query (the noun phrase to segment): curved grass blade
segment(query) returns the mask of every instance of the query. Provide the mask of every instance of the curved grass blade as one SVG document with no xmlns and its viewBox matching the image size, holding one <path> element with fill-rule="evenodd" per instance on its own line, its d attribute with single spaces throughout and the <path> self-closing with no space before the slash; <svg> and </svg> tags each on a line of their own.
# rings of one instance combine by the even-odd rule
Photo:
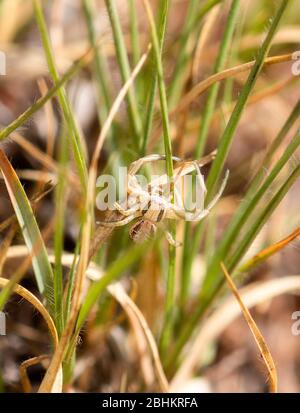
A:
<svg viewBox="0 0 300 413">
<path fill-rule="evenodd" d="M 237 288 L 223 263 L 221 263 L 221 267 L 224 274 L 227 282 L 239 305 L 246 321 L 255 339 L 257 345 L 259 349 L 268 371 L 270 381 L 269 384 L 269 388 L 271 393 L 277 392 L 277 377 L 276 368 L 272 356 L 263 336 L 262 335 L 248 309 L 245 305 L 239 293 Z"/>
<path fill-rule="evenodd" d="M 239 273 L 248 271 L 259 264 L 264 261 L 268 258 L 284 248 L 289 245 L 292 241 L 300 236 L 300 228 L 298 228 L 295 230 L 290 234 L 286 237 L 279 241 L 265 248 L 251 258 L 239 267 L 238 270 Z"/>
<path fill-rule="evenodd" d="M 70 80 L 73 76 L 90 62 L 94 54 L 94 49 L 90 48 L 78 59 L 72 65 L 59 80 L 46 94 L 41 97 L 13 121 L 8 125 L 0 131 L 0 142 L 6 138 L 13 132 L 23 124 L 35 113 L 39 110 L 52 98 L 56 95 L 62 86 Z"/>
<path fill-rule="evenodd" d="M 52 311 L 53 289 L 53 275 L 52 268 L 49 261 L 46 249 L 29 201 L 23 188 L 14 170 L 4 152 L 0 148 L 0 168 L 16 215 L 26 244 L 32 256 L 32 262 L 36 280 L 40 293 L 46 298 L 48 306 Z"/>
</svg>

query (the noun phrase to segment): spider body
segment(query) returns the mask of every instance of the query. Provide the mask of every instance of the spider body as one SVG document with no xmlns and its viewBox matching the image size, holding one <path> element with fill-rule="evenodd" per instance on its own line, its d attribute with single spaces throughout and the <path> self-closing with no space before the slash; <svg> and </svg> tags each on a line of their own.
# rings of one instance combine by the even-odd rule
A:
<svg viewBox="0 0 300 413">
<path fill-rule="evenodd" d="M 140 243 L 153 236 L 154 236 L 155 233 L 157 229 L 156 225 L 153 222 L 146 219 L 140 219 L 130 228 L 129 233 L 131 239 L 137 243 Z"/>
<path fill-rule="evenodd" d="M 165 159 L 165 156 L 153 154 L 139 159 L 131 164 L 128 171 L 127 188 L 128 199 L 122 203 L 116 202 L 114 206 L 124 218 L 118 221 L 102 222 L 98 223 L 103 226 L 111 226 L 116 227 L 125 225 L 137 218 L 136 222 L 129 231 L 130 237 L 136 242 L 142 242 L 146 239 L 154 235 L 156 231 L 157 224 L 167 219 L 183 220 L 187 221 L 198 222 L 206 216 L 216 203 L 222 194 L 225 187 L 228 176 L 228 170 L 220 189 L 214 199 L 208 204 L 206 208 L 202 206 L 194 209 L 194 211 L 187 211 L 182 204 L 182 194 L 180 194 L 175 184 L 179 178 L 195 170 L 196 172 L 196 184 L 200 190 L 203 200 L 203 206 L 206 193 L 206 189 L 203 176 L 199 168 L 211 160 L 214 154 L 208 156 L 199 161 L 193 161 L 183 162 L 179 158 L 173 157 L 174 161 L 181 162 L 182 165 L 174 170 L 174 180 L 171 184 L 172 190 L 168 187 L 168 191 L 165 195 L 163 189 L 169 182 L 168 177 L 163 175 L 144 186 L 140 185 L 135 175 L 140 168 L 147 162 L 151 162 Z M 178 246 L 178 242 L 174 240 L 169 232 L 165 228 L 165 234 L 169 242 L 175 246 Z"/>
</svg>

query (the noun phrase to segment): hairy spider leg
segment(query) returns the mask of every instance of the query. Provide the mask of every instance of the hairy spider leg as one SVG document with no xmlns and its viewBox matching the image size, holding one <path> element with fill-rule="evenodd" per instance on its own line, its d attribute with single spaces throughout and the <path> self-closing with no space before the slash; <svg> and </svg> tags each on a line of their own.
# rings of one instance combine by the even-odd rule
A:
<svg viewBox="0 0 300 413">
<path fill-rule="evenodd" d="M 142 166 L 147 163 L 162 160 L 166 160 L 166 156 L 165 155 L 155 154 L 151 154 L 153 155 L 148 155 L 137 160 L 130 164 L 128 171 L 128 175 L 135 175 Z M 172 155 L 172 160 L 177 162 L 181 161 L 181 159 L 177 157 L 173 156 Z"/>
<path fill-rule="evenodd" d="M 193 213 L 187 211 L 183 208 L 172 205 L 172 212 L 180 219 L 184 219 L 190 221 L 194 221 L 196 217 L 198 217 L 199 213 L 201 214 L 203 210 L 202 208 L 200 211 L 196 209 Z M 191 162 L 194 167 L 197 174 L 197 184 L 200 185 L 200 188 L 204 195 L 207 192 L 203 176 L 200 169 L 198 161 L 191 161 Z M 172 219 L 171 213 L 170 216 L 168 216 Z M 181 201 L 182 203 L 182 199 L 181 197 Z M 175 190 L 176 192 L 176 187 Z"/>
<path fill-rule="evenodd" d="M 220 188 L 216 195 L 213 199 L 207 206 L 204 210 L 200 211 L 196 216 L 194 213 L 194 216 L 190 217 L 192 219 L 187 219 L 187 220 L 195 222 L 199 221 L 205 217 L 208 214 L 218 201 L 222 195 L 226 186 L 228 180 L 229 174 L 229 170 L 227 170 L 225 176 L 223 180 Z"/>
<path fill-rule="evenodd" d="M 97 224 L 101 225 L 99 226 L 110 227 L 118 227 L 126 225 L 134 219 L 140 216 L 140 213 L 136 213 L 129 216 L 124 219 L 116 221 L 97 221 Z"/>
</svg>

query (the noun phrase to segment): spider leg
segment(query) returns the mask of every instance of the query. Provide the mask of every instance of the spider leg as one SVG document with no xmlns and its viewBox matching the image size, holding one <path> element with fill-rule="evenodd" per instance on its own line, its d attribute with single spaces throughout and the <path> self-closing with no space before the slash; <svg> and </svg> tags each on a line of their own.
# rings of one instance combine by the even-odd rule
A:
<svg viewBox="0 0 300 413">
<path fill-rule="evenodd" d="M 165 155 L 155 154 L 151 154 L 153 155 L 148 155 L 139 159 L 138 160 L 133 162 L 129 167 L 128 171 L 128 175 L 135 175 L 138 171 L 145 163 L 157 161 L 166 159 L 166 157 Z M 180 161 L 181 159 L 177 157 L 173 156 L 172 155 L 172 159 L 175 161 Z"/>
<path fill-rule="evenodd" d="M 186 221 L 193 222 L 198 222 L 208 215 L 210 211 L 210 209 L 205 209 L 195 214 L 191 214 L 188 219 L 186 216 Z"/>
<path fill-rule="evenodd" d="M 218 201 L 222 195 L 224 191 L 229 175 L 229 171 L 227 170 L 224 178 L 220 188 L 216 195 L 213 199 L 207 206 L 206 208 L 198 211 L 199 212 L 193 213 L 185 211 L 183 208 L 178 208 L 175 206 L 171 204 L 171 207 L 167 214 L 167 218 L 173 219 L 177 218 L 187 220 L 185 221 L 197 222 L 204 218 L 208 214 Z"/>
<path fill-rule="evenodd" d="M 188 212 L 185 211 L 184 206 L 183 194 L 178 189 L 176 185 L 177 180 L 181 177 L 181 169 L 178 167 L 178 171 L 175 177 L 174 184 L 174 197 L 176 206 L 171 207 L 173 211 L 176 216 L 172 219 L 180 218 L 181 219 L 185 219 L 185 214 L 193 214 L 189 216 L 189 220 L 193 219 L 194 217 L 198 215 L 199 211 L 196 210 L 194 213 Z M 201 195 L 205 195 L 206 191 L 206 187 L 204 181 L 203 175 L 201 173 L 198 161 L 188 161 L 192 165 L 195 170 L 197 174 L 196 178 L 197 180 L 196 185 L 200 186 Z M 169 203 L 171 200 L 171 193 L 168 197 Z"/>
<path fill-rule="evenodd" d="M 194 215 L 194 217 L 190 217 L 189 221 L 193 221 L 195 222 L 199 221 L 205 217 L 211 210 L 216 204 L 222 195 L 224 191 L 229 175 L 229 170 L 227 170 L 224 178 L 219 190 L 216 195 L 213 199 L 207 206 L 204 210 L 200 211 L 199 213 Z"/>
<path fill-rule="evenodd" d="M 215 150 L 212 151 L 212 152 L 205 156 L 201 158 L 197 161 L 194 161 L 201 167 L 211 162 L 211 161 L 215 159 L 217 152 L 216 148 Z"/>
<path fill-rule="evenodd" d="M 210 210 L 211 210 L 218 201 L 222 195 L 226 186 L 228 180 L 229 174 L 229 170 L 227 170 L 225 174 L 225 176 L 219 189 L 219 190 L 216 195 L 211 202 L 207 205 L 207 209 Z"/>
<path fill-rule="evenodd" d="M 115 209 L 119 211 L 120 213 L 126 217 L 131 215 L 135 213 L 138 209 L 138 203 L 135 204 L 131 207 L 127 209 L 123 208 L 118 202 L 115 202 L 113 205 Z"/>
<path fill-rule="evenodd" d="M 166 238 L 169 243 L 170 244 L 175 247 L 178 247 L 182 245 L 182 243 L 174 239 L 170 232 L 166 230 L 164 230 L 164 235 L 165 233 Z"/>
<path fill-rule="evenodd" d="M 97 224 L 101 225 L 99 226 L 110 227 L 119 227 L 127 224 L 132 221 L 132 220 L 136 218 L 136 214 L 132 214 L 124 219 L 117 221 L 97 221 Z"/>
<path fill-rule="evenodd" d="M 193 161 L 192 163 L 194 167 L 197 174 L 196 178 L 197 182 L 196 184 L 200 188 L 201 194 L 202 197 L 203 195 L 202 204 L 204 204 L 204 197 L 207 191 L 205 184 L 204 179 L 197 161 Z M 185 210 L 185 219 L 189 221 L 193 221 L 202 219 L 207 214 L 205 213 L 202 217 L 202 211 L 203 213 L 203 205 L 200 210 L 196 207 L 194 212 L 186 212 Z"/>
</svg>

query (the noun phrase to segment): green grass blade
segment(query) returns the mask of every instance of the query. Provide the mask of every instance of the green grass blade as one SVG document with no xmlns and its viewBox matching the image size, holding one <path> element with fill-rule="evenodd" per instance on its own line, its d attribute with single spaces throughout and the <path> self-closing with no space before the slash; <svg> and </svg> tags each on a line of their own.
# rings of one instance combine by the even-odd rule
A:
<svg viewBox="0 0 300 413">
<path fill-rule="evenodd" d="M 173 176 L 173 167 L 171 139 L 168 110 L 168 106 L 165 87 L 161 51 L 160 42 L 159 40 L 155 23 L 151 9 L 147 0 L 143 0 L 148 17 L 151 32 L 151 36 L 153 47 L 156 67 L 158 82 L 158 87 L 163 127 L 164 144 L 166 159 L 166 167 L 168 176 L 172 182 Z M 174 246 L 170 245 L 169 248 L 169 260 L 167 286 L 166 294 L 165 315 L 165 320 L 161 340 L 161 348 L 163 352 L 166 350 L 172 336 L 174 318 L 175 298 L 175 272 L 176 250 Z M 170 226 L 170 231 L 173 238 L 176 238 L 176 224 L 172 223 Z M 170 3 L 166 0 L 167 7 Z"/>
<path fill-rule="evenodd" d="M 222 0 L 210 0 L 205 2 L 199 10 L 199 0 L 191 0 L 189 3 L 189 7 L 184 25 L 179 40 L 179 44 L 178 48 L 180 52 L 176 64 L 168 92 L 168 100 L 170 108 L 173 109 L 179 100 L 184 86 L 185 73 L 189 60 L 189 43 L 190 37 L 194 30 L 198 28 L 203 18 L 214 6 L 218 4 Z"/>
<path fill-rule="evenodd" d="M 266 57 L 270 49 L 272 41 L 277 30 L 281 19 L 289 3 L 289 0 L 282 0 L 268 31 L 264 41 L 258 51 L 255 63 L 251 70 L 245 85 L 242 89 L 232 114 L 221 138 L 216 158 L 214 161 L 207 180 L 207 188 L 208 192 L 207 201 L 210 201 L 213 195 L 214 190 L 223 167 L 233 139 L 234 134 L 245 107 L 250 94 L 255 84 L 259 74 L 263 66 Z"/>
<path fill-rule="evenodd" d="M 78 317 L 76 328 L 76 334 L 78 334 L 89 313 L 91 309 L 96 303 L 99 298 L 109 284 L 118 279 L 124 271 L 129 269 L 141 256 L 145 252 L 145 248 L 149 248 L 147 247 L 151 244 L 146 245 L 145 244 L 141 245 L 135 245 L 129 249 L 126 253 L 111 264 L 99 281 L 94 282 L 90 287 L 88 291 Z"/>
<path fill-rule="evenodd" d="M 126 49 L 116 5 L 113 0 L 105 0 L 106 6 L 110 20 L 114 39 L 114 43 L 119 66 L 123 84 L 129 79 L 131 72 Z M 133 129 L 134 135 L 134 140 L 135 148 L 139 150 L 142 128 L 142 124 L 140 116 L 138 109 L 135 93 L 133 88 L 131 88 L 128 93 L 126 99 L 128 107 L 128 113 L 131 124 Z"/>
<path fill-rule="evenodd" d="M 31 106 L 20 115 L 13 121 L 8 125 L 0 131 L 0 141 L 5 139 L 13 132 L 27 121 L 38 111 L 52 98 L 57 94 L 61 87 L 67 83 L 72 77 L 86 65 L 89 61 L 88 57 L 92 50 L 89 51 L 79 58 L 66 72 L 60 79 L 45 95 L 40 98 Z"/>
<path fill-rule="evenodd" d="M 205 293 L 211 289 L 211 285 L 215 283 L 217 279 L 217 273 L 220 273 L 219 268 L 219 263 L 227 257 L 224 256 L 228 254 L 235 240 L 238 236 L 242 228 L 249 219 L 250 216 L 258 203 L 266 193 L 275 179 L 293 155 L 300 145 L 300 135 L 299 130 L 287 147 L 283 154 L 274 166 L 263 183 L 257 191 L 246 196 L 244 201 L 235 215 L 227 230 L 226 231 L 218 248 L 214 255 L 212 262 L 208 268 L 208 275 L 205 279 L 203 285 L 203 292 Z M 262 177 L 261 169 L 253 182 L 257 186 L 259 181 Z M 290 120 L 294 113 L 293 111 L 287 122 L 282 129 L 278 136 L 280 138 L 283 136 L 281 132 L 286 130 L 286 125 Z M 270 151 L 267 155 L 267 161 L 269 156 Z M 297 111 L 299 110 L 296 105 Z M 271 147 L 272 150 L 273 145 Z"/>
<path fill-rule="evenodd" d="M 144 134 L 142 146 L 141 151 L 142 156 L 146 154 L 146 150 L 153 123 L 153 119 L 155 100 L 157 89 L 157 75 L 155 69 L 155 64 L 153 64 L 153 73 L 151 79 L 151 83 L 148 101 L 148 105 L 146 113 L 146 117 L 144 129 Z M 158 9 L 158 32 L 160 51 L 161 55 L 162 53 L 163 45 L 164 41 L 167 22 L 168 12 L 168 4 L 165 0 L 161 0 Z"/>
<path fill-rule="evenodd" d="M 70 103 L 67 96 L 65 89 L 62 87 L 57 91 L 60 104 L 61 105 L 66 123 L 69 129 L 74 156 L 79 176 L 83 189 L 86 190 L 87 180 L 87 169 L 85 159 L 85 153 L 82 145 L 80 133 L 77 126 Z M 34 0 L 34 6 L 35 16 L 40 33 L 42 42 L 46 57 L 50 73 L 56 85 L 60 80 L 58 72 L 56 68 L 54 56 L 51 45 L 49 36 L 47 30 L 46 24 L 42 9 L 40 0 Z"/>
<path fill-rule="evenodd" d="M 298 165 L 282 185 L 276 194 L 267 205 L 266 207 L 252 224 L 239 244 L 237 249 L 229 261 L 229 267 L 233 272 L 236 267 L 247 250 L 265 223 L 290 189 L 300 174 L 300 165 Z M 299 138 L 300 138 L 300 133 L 298 134 Z"/>
<path fill-rule="evenodd" d="M 215 74 L 223 70 L 225 67 L 226 62 L 232 42 L 234 32 L 239 14 L 240 0 L 233 0 L 230 8 L 228 17 L 219 50 L 213 72 Z M 195 152 L 195 159 L 199 159 L 203 154 L 206 143 L 210 125 L 215 108 L 220 85 L 219 81 L 210 87 L 204 108 L 199 130 Z"/>
<path fill-rule="evenodd" d="M 214 267 L 209 267 L 207 271 L 207 277 L 205 278 L 199 299 L 199 305 L 190 320 L 184 328 L 175 347 L 173 355 L 170 357 L 168 366 L 171 366 L 179 354 L 182 348 L 191 335 L 199 319 L 211 304 L 223 284 L 223 279 L 220 275 L 220 270 L 219 266 L 223 256 L 214 254 Z M 248 231 L 239 244 L 237 249 L 227 264 L 228 268 L 233 271 L 259 231 L 299 176 L 300 171 L 298 166 L 288 178 L 277 193 L 258 217 L 249 227 Z M 283 156 L 275 166 L 275 171 L 279 172 L 284 165 L 284 160 L 288 161 L 292 155 L 294 149 L 300 146 L 300 133 L 299 131 L 291 143 L 292 147 L 288 147 Z M 274 179 L 274 169 L 271 173 Z M 265 192 L 268 186 L 266 186 L 263 192 Z M 224 255 L 227 251 L 226 249 L 223 251 Z"/>
<path fill-rule="evenodd" d="M 215 186 L 221 173 L 225 161 L 237 126 L 250 94 L 254 86 L 263 64 L 265 58 L 271 46 L 272 40 L 277 30 L 279 23 L 290 0 L 282 0 L 272 21 L 266 37 L 258 51 L 257 57 L 255 63 L 241 92 L 235 107 L 227 125 L 220 141 L 216 158 L 210 171 L 207 181 L 208 194 L 207 199 L 209 202 L 214 192 Z M 213 299 L 213 293 L 205 294 L 211 289 L 203 288 L 201 296 L 201 305 L 199 305 L 191 318 L 185 326 L 180 334 L 173 353 L 168 360 L 168 367 L 172 366 L 176 360 L 182 348 L 192 333 L 194 328 L 207 306 Z M 210 272 L 208 272 L 204 283 L 215 282 Z"/>
<path fill-rule="evenodd" d="M 132 50 L 132 62 L 133 66 L 136 66 L 139 60 L 141 55 L 139 39 L 139 33 L 138 22 L 137 13 L 136 0 L 128 0 L 129 19 L 130 25 L 130 31 Z"/>
<path fill-rule="evenodd" d="M 108 69 L 107 64 L 101 53 L 101 50 L 97 44 L 97 40 L 93 21 L 93 17 L 94 13 L 93 6 L 91 0 L 82 0 L 82 4 L 88 30 L 89 40 L 91 45 L 95 51 L 94 63 L 97 86 L 98 95 L 101 101 L 99 104 L 100 110 L 100 119 L 102 124 L 106 118 L 108 113 L 111 106 L 111 92 L 109 86 L 109 82 Z"/>
<path fill-rule="evenodd" d="M 80 241 L 81 239 L 79 235 L 74 253 L 74 258 L 69 272 L 67 285 L 66 288 L 66 296 L 64 308 L 64 322 L 67 323 L 70 314 L 71 308 L 71 304 L 73 291 L 75 278 L 76 265 L 78 262 L 79 253 L 80 249 Z"/>
<path fill-rule="evenodd" d="M 184 76 L 185 71 L 188 60 L 189 50 L 189 44 L 191 28 L 198 10 L 199 6 L 199 0 L 191 0 L 189 3 L 187 14 L 182 31 L 180 36 L 178 48 L 180 52 L 178 55 L 178 57 L 168 92 L 168 103 L 172 109 L 178 101 L 182 92 Z"/>
<path fill-rule="evenodd" d="M 52 304 L 53 298 L 53 275 L 52 268 L 50 264 L 44 242 L 42 237 L 33 212 L 30 203 L 22 186 L 14 170 L 4 152 L 0 149 L 0 168 L 18 221 L 26 244 L 32 257 L 32 262 L 37 285 L 40 293 L 46 298 L 48 307 L 53 315 L 53 308 Z"/>
<path fill-rule="evenodd" d="M 55 258 L 53 286 L 54 284 L 54 312 L 55 322 L 58 334 L 60 337 L 64 327 L 63 299 L 63 279 L 62 256 L 64 249 L 64 233 L 65 213 L 67 205 L 66 193 L 67 189 L 67 184 L 66 180 L 68 161 L 68 140 L 66 134 L 66 128 L 63 127 L 59 143 L 59 164 L 60 166 L 58 174 L 58 179 L 54 194 L 55 204 L 55 214 L 54 237 L 54 252 Z"/>
<path fill-rule="evenodd" d="M 183 264 L 181 286 L 181 291 L 180 295 L 181 299 L 181 305 L 183 306 L 188 297 L 188 287 L 190 284 L 190 280 L 192 263 L 199 248 L 200 241 L 203 228 L 201 222 L 196 228 L 195 233 L 193 238 L 191 236 L 191 225 L 186 222 L 185 233 L 185 240 L 183 256 Z M 218 92 L 220 87 L 220 83 L 215 83 L 210 87 L 201 120 L 195 152 L 195 159 L 200 159 L 203 153 L 206 143 L 211 122 L 214 112 L 216 104 Z M 213 71 L 213 73 L 218 73 L 224 69 L 231 44 L 234 32 L 239 14 L 240 0 L 233 0 L 229 12 L 218 54 Z M 192 238 L 192 246 L 189 240 Z"/>
</svg>

